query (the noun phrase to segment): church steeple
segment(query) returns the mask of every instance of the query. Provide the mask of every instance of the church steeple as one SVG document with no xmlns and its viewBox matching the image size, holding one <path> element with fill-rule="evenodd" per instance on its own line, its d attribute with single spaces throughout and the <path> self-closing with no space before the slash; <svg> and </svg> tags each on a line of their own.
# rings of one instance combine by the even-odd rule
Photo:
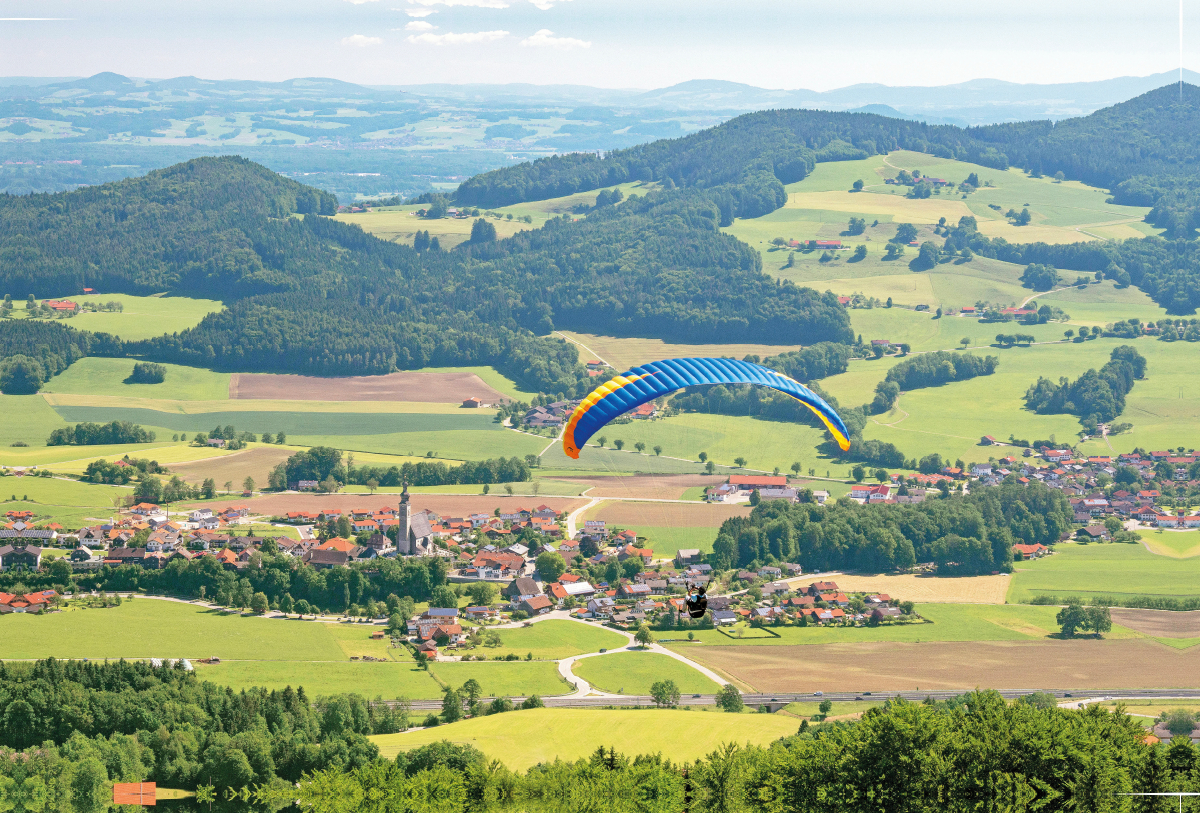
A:
<svg viewBox="0 0 1200 813">
<path fill-rule="evenodd" d="M 415 552 L 412 545 L 411 526 L 411 512 L 410 497 L 408 490 L 407 478 L 402 481 L 403 487 L 399 506 L 397 536 L 397 551 L 404 556 Z"/>
</svg>

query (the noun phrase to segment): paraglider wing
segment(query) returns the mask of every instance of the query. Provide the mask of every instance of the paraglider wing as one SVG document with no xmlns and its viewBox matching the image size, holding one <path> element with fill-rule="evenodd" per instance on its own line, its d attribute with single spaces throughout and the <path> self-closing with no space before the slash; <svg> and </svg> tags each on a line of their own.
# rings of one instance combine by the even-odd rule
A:
<svg viewBox="0 0 1200 813">
<path fill-rule="evenodd" d="M 757 384 L 770 387 L 801 401 L 818 416 L 844 452 L 850 448 L 849 433 L 843 421 L 831 407 L 811 390 L 798 382 L 773 370 L 749 362 L 720 358 L 680 358 L 653 362 L 633 368 L 596 388 L 578 406 L 569 419 L 563 437 L 563 450 L 572 459 L 578 459 L 580 450 L 596 431 L 616 417 L 654 399 L 688 386 L 711 384 Z"/>
</svg>

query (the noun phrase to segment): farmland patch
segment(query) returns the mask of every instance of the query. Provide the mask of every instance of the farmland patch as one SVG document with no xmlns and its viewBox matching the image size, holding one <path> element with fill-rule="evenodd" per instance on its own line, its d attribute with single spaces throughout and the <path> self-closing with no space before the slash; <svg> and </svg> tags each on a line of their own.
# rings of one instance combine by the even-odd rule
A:
<svg viewBox="0 0 1200 813">
<path fill-rule="evenodd" d="M 232 399 L 359 401 L 398 401 L 460 403 L 469 398 L 475 397 L 488 404 L 502 401 L 505 397 L 472 373 L 436 373 L 407 371 L 383 375 L 334 378 L 276 374 L 235 374 L 230 377 L 228 395 Z"/>
</svg>

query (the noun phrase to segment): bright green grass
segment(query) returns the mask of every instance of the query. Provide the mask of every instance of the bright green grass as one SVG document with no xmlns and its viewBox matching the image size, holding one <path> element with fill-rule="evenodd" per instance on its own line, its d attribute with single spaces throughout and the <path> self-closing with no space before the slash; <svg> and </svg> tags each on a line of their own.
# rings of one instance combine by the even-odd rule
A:
<svg viewBox="0 0 1200 813">
<path fill-rule="evenodd" d="M 815 448 L 822 441 L 823 431 L 806 425 L 762 420 L 750 417 L 688 413 L 669 418 L 606 427 L 602 434 L 607 435 L 610 445 L 614 438 L 624 439 L 627 450 L 634 442 L 643 441 L 649 449 L 661 444 L 664 455 L 696 461 L 701 451 L 706 452 L 710 460 L 727 467 L 732 466 L 736 457 L 745 457 L 749 470 L 770 471 L 777 466 L 786 472 L 794 461 L 800 461 L 806 469 L 810 466 L 816 467 L 821 477 L 830 466 L 825 459 L 819 460 Z M 656 459 L 651 455 L 638 455 L 627 452 L 603 452 L 590 445 L 581 455 L 579 463 L 589 462 L 589 468 L 617 472 L 639 471 L 696 472 L 704 470 L 700 464 Z M 543 468 L 557 467 L 559 455 L 566 459 L 560 448 L 554 447 L 541 458 Z M 836 476 L 845 475 L 846 467 L 840 466 Z M 598 458 L 604 466 L 598 466 L 592 458 Z M 721 474 L 738 472 L 728 469 Z"/>
<path fill-rule="evenodd" d="M 0 514 L 14 510 L 28 510 L 34 512 L 37 522 L 52 520 L 72 530 L 85 524 L 88 518 L 104 519 L 114 514 L 114 499 L 129 497 L 131 488 L 83 483 L 79 481 L 26 476 L 21 478 L 11 476 L 0 478 Z"/>
<path fill-rule="evenodd" d="M 546 696 L 570 693 L 572 689 L 557 672 L 557 664 L 551 661 L 517 662 L 436 662 L 429 665 L 430 672 L 441 682 L 457 688 L 470 679 L 477 679 L 485 696 L 527 696 L 533 694 Z"/>
<path fill-rule="evenodd" d="M 193 367 L 170 364 L 162 365 L 168 369 L 162 384 L 126 384 L 123 380 L 129 376 L 136 362 L 132 359 L 93 358 L 88 357 L 77 361 L 61 374 L 51 379 L 44 388 L 45 392 L 139 397 L 160 399 L 217 401 L 228 399 L 230 375 Z"/>
<path fill-rule="evenodd" d="M 404 697 L 411 699 L 431 699 L 441 696 L 442 689 L 429 673 L 404 663 L 249 661 L 224 661 L 214 666 L 197 665 L 197 674 L 200 679 L 231 687 L 236 690 L 253 687 L 261 687 L 271 690 L 303 686 L 309 699 L 331 694 L 356 693 L 371 698 L 378 696 L 388 699 Z"/>
<path fill-rule="evenodd" d="M 1028 601 L 1040 595 L 1093 597 L 1098 596 L 1113 596 L 1124 597 L 1144 595 L 1182 597 L 1200 596 L 1200 558 L 1177 559 L 1153 554 L 1140 545 L 1118 544 L 1058 545 L 1055 554 L 1033 561 L 1017 563 L 1007 598 L 1009 602 Z"/>
<path fill-rule="evenodd" d="M 117 608 L 74 610 L 41 616 L 13 615 L 5 618 L 4 634 L 0 642 L 0 658 L 122 658 L 176 657 L 199 658 L 213 655 L 230 660 L 299 661 L 344 661 L 348 660 L 323 623 L 226 615 L 188 604 L 140 597 Z"/>
<path fill-rule="evenodd" d="M 832 718 L 845 715 L 860 714 L 868 709 L 883 706 L 883 701 L 840 701 L 832 703 L 832 707 L 827 715 Z M 811 717 L 820 714 L 820 701 L 812 702 L 794 702 L 787 705 L 784 710 L 792 714 Z"/>
<path fill-rule="evenodd" d="M 491 660 L 513 653 L 523 658 L 530 652 L 536 660 L 556 660 L 605 648 L 611 649 L 624 646 L 627 641 L 625 637 L 609 630 L 591 624 L 556 619 L 535 623 L 528 627 L 498 630 L 502 643 L 501 647 L 479 647 L 469 654 L 485 654 Z"/>
<path fill-rule="evenodd" d="M 1071 324 L 1104 325 L 1130 318 L 1138 318 L 1144 321 L 1156 321 L 1167 316 L 1166 311 L 1155 303 L 1145 292 L 1133 287 L 1119 289 L 1110 280 L 1097 284 L 1090 285 L 1084 290 L 1073 288 L 1038 297 L 1038 305 L 1045 304 L 1060 308 L 1071 316 Z"/>
<path fill-rule="evenodd" d="M 1187 530 L 1181 531 L 1160 529 L 1151 531 L 1142 531 L 1140 534 L 1151 551 L 1180 558 L 1195 555 L 1200 544 L 1200 530 Z"/>
<path fill-rule="evenodd" d="M 673 557 L 680 548 L 698 549 L 703 553 L 710 553 L 717 533 L 717 528 L 695 527 L 629 526 L 628 530 L 632 530 L 640 537 L 645 537 L 645 541 L 638 540 L 640 544 L 653 550 L 658 557 Z M 681 515 L 688 510 L 687 506 L 680 506 Z"/>
<path fill-rule="evenodd" d="M 586 473 L 604 475 L 637 473 L 660 474 L 703 473 L 704 467 L 694 456 L 700 450 L 688 441 L 687 432 L 671 418 L 608 426 L 596 434 L 581 452 L 578 460 L 569 459 L 562 450 L 561 443 L 556 442 L 541 456 L 539 465 L 548 474 L 552 471 L 567 471 L 581 476 Z M 648 451 L 658 444 L 663 447 L 662 457 L 649 453 L 639 454 L 631 447 L 639 440 L 646 442 Z M 612 441 L 617 439 L 625 440 L 625 449 L 620 451 L 612 447 Z M 599 436 L 606 436 L 608 443 L 604 449 L 597 446 Z M 719 465 L 716 472 L 723 474 L 731 470 Z"/>
<path fill-rule="evenodd" d="M 528 215 L 534 220 L 533 225 L 541 227 L 547 219 L 565 214 L 578 218 L 579 214 L 574 213 L 574 209 L 577 205 L 594 206 L 600 189 L 546 200 L 515 204 L 510 206 L 498 207 L 494 211 L 504 214 L 511 214 L 516 218 Z M 619 188 L 625 197 L 635 194 L 645 195 L 659 186 L 655 182 L 636 181 L 619 184 L 604 189 Z M 488 217 L 489 222 L 498 223 L 502 222 Z"/>
<path fill-rule="evenodd" d="M 947 604 L 924 604 L 917 607 L 918 614 L 932 622 L 848 628 L 832 626 L 785 627 L 771 628 L 780 637 L 752 636 L 749 632 L 741 639 L 729 637 L 715 630 L 702 630 L 695 633 L 696 640 L 705 645 L 747 645 L 760 646 L 882 642 L 1010 641 L 1042 639 L 1059 629 L 1055 621 L 1057 607 L 1020 605 Z M 1130 637 L 1136 634 L 1115 626 L 1109 637 Z M 694 644 L 676 644 L 672 647 L 685 655 Z"/>
<path fill-rule="evenodd" d="M 182 331 L 195 326 L 207 315 L 221 310 L 224 306 L 218 301 L 172 296 L 136 296 L 117 294 L 101 294 L 78 297 L 71 295 L 70 300 L 82 303 L 119 301 L 124 305 L 123 313 L 82 313 L 68 320 L 70 326 L 83 330 L 112 333 L 129 342 Z"/>
<path fill-rule="evenodd" d="M 507 493 L 506 486 L 512 486 L 514 496 L 538 497 L 559 496 L 578 496 L 585 487 L 572 483 L 548 479 L 538 479 L 531 482 L 521 482 L 493 484 L 489 485 L 489 494 Z M 432 486 L 414 487 L 409 490 L 415 493 L 472 494 L 483 494 L 483 485 L 450 485 L 446 486 Z M 378 489 L 382 492 L 401 491 L 401 487 Z"/>
<path fill-rule="evenodd" d="M 88 446 L 44 446 L 45 437 L 38 444 L 27 447 L 0 447 L 0 465 L 21 467 L 36 466 L 60 470 L 59 463 L 63 472 L 82 471 L 79 465 L 80 461 L 88 461 L 102 457 L 119 457 L 127 453 L 132 457 L 144 457 L 155 458 L 167 449 L 175 449 L 180 445 L 169 440 L 145 444 L 127 444 Z"/>
<path fill-rule="evenodd" d="M 1061 440 L 1072 440 L 1080 428 L 1079 419 L 1072 415 L 1039 415 L 1025 409 L 1023 395 L 1040 375 L 1056 380 L 1061 376 L 1076 377 L 1090 367 L 1100 368 L 1116 343 L 1105 339 L 1084 344 L 1058 343 L 1022 348 L 975 350 L 975 354 L 992 354 L 1001 359 L 996 372 L 990 376 L 907 392 L 900 397 L 895 408 L 889 414 L 871 416 L 863 436 L 893 443 L 910 459 L 936 451 L 951 460 L 980 461 L 995 455 L 995 451 L 979 446 L 981 436 L 990 435 L 1003 440 L 1011 435 L 1028 440 L 1048 438 L 1052 435 Z M 1181 436 L 1175 445 L 1187 442 Z"/>
<path fill-rule="evenodd" d="M 0 459 L 3 459 L 11 444 L 15 442 L 25 442 L 31 447 L 43 446 L 52 431 L 65 425 L 63 420 L 39 395 L 0 395 L 0 414 L 3 418 L 0 422 Z M 19 454 L 25 450 L 13 449 Z"/>
<path fill-rule="evenodd" d="M 516 771 L 559 759 L 570 761 L 587 757 L 599 747 L 615 747 L 619 752 L 630 755 L 660 753 L 678 762 L 701 758 L 725 742 L 765 745 L 796 732 L 797 719 L 784 715 L 750 714 L 737 715 L 714 711 L 685 710 L 573 709 L 541 708 L 482 717 L 425 730 L 372 737 L 383 757 L 391 759 L 399 752 L 442 740 L 470 744 Z"/>
<path fill-rule="evenodd" d="M 673 680 L 683 695 L 715 693 L 719 689 L 718 685 L 698 671 L 683 663 L 668 656 L 651 652 L 623 651 L 609 654 L 582 659 L 573 664 L 573 674 L 587 681 L 594 687 L 603 691 L 635 695 L 649 695 L 651 685 L 659 680 Z"/>
<path fill-rule="evenodd" d="M 478 431 L 497 426 L 491 423 L 489 427 L 480 426 L 479 430 L 449 429 L 442 431 L 416 431 L 385 433 L 327 434 L 306 434 L 288 435 L 289 443 L 306 446 L 327 445 L 346 450 L 398 455 L 423 456 L 431 450 L 437 457 L 461 460 L 476 460 L 537 454 L 550 442 L 513 431 Z"/>
</svg>

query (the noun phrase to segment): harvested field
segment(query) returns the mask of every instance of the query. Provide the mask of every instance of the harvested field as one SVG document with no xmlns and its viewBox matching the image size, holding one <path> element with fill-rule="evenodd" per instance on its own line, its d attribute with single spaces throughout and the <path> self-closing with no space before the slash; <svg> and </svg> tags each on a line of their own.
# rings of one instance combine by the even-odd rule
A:
<svg viewBox="0 0 1200 813">
<path fill-rule="evenodd" d="M 207 478 L 212 478 L 219 486 L 228 481 L 239 487 L 247 476 L 252 477 L 259 486 L 266 486 L 270 470 L 293 454 L 294 450 L 286 448 L 274 448 L 267 446 L 261 446 L 234 453 L 186 463 L 174 464 L 169 466 L 171 474 L 177 475 L 189 483 L 200 483 Z"/>
<path fill-rule="evenodd" d="M 690 488 L 712 485 L 714 481 L 713 477 L 702 475 L 684 475 L 587 476 L 564 478 L 548 478 L 579 485 L 585 489 L 590 488 L 586 496 L 597 497 L 667 499 L 675 500 L 682 499 L 685 491 Z"/>
<path fill-rule="evenodd" d="M 1177 612 L 1173 611 L 1118 608 L 1114 607 L 1110 610 L 1113 622 L 1150 636 L 1183 639 L 1200 637 L 1200 611 Z"/>
<path fill-rule="evenodd" d="M 983 687 L 1005 690 L 1184 688 L 1195 687 L 1195 676 L 1200 666 L 1200 646 L 1178 651 L 1147 639 L 1014 642 L 1008 641 L 934 643 L 876 643 L 762 647 L 747 646 L 689 647 L 688 656 L 760 692 L 967 690 Z"/>
<path fill-rule="evenodd" d="M 634 526 L 697 527 L 718 527 L 727 519 L 734 516 L 749 516 L 750 510 L 749 505 L 736 505 L 696 503 L 620 502 L 611 501 L 600 504 L 587 518 L 603 520 L 611 524 L 623 527 Z"/>
<path fill-rule="evenodd" d="M 389 375 L 328 378 L 280 374 L 235 374 L 230 377 L 229 399 L 241 399 L 345 401 L 397 401 L 458 403 L 475 396 L 485 403 L 494 403 L 504 400 L 504 396 L 472 373 L 441 373 L 397 372 Z"/>
<path fill-rule="evenodd" d="M 885 592 L 890 596 L 900 596 L 906 600 L 919 603 L 986 604 L 1003 604 L 1010 576 L 964 576 L 956 578 L 940 576 L 918 576 L 912 573 L 884 574 L 877 576 L 858 576 L 852 574 L 836 573 L 822 573 L 818 576 L 805 576 L 787 580 L 793 590 L 817 582 L 836 582 L 841 590 L 853 592 Z"/>
<path fill-rule="evenodd" d="M 835 581 L 843 591 L 856 592 L 879 592 L 920 603 L 1004 604 L 1011 577 L 1007 575 L 963 577 L 943 577 L 909 574 L 887 575 L 857 575 L 834 572 L 800 577 L 788 580 L 793 589 L 805 586 L 815 581 Z"/>
<path fill-rule="evenodd" d="M 326 508 L 344 510 L 359 508 L 373 510 L 387 506 L 395 506 L 400 497 L 396 494 L 357 495 L 351 494 L 280 494 L 253 498 L 210 501 L 202 504 L 215 510 L 231 505 L 244 505 L 255 515 L 278 516 L 290 511 L 319 511 Z M 430 509 L 442 516 L 466 516 L 478 512 L 492 514 L 497 507 L 506 513 L 523 507 L 531 509 L 543 504 L 559 512 L 570 511 L 587 503 L 587 499 L 577 498 L 533 497 L 508 497 L 504 495 L 468 495 L 413 493 L 410 500 L 415 510 Z"/>
</svg>

